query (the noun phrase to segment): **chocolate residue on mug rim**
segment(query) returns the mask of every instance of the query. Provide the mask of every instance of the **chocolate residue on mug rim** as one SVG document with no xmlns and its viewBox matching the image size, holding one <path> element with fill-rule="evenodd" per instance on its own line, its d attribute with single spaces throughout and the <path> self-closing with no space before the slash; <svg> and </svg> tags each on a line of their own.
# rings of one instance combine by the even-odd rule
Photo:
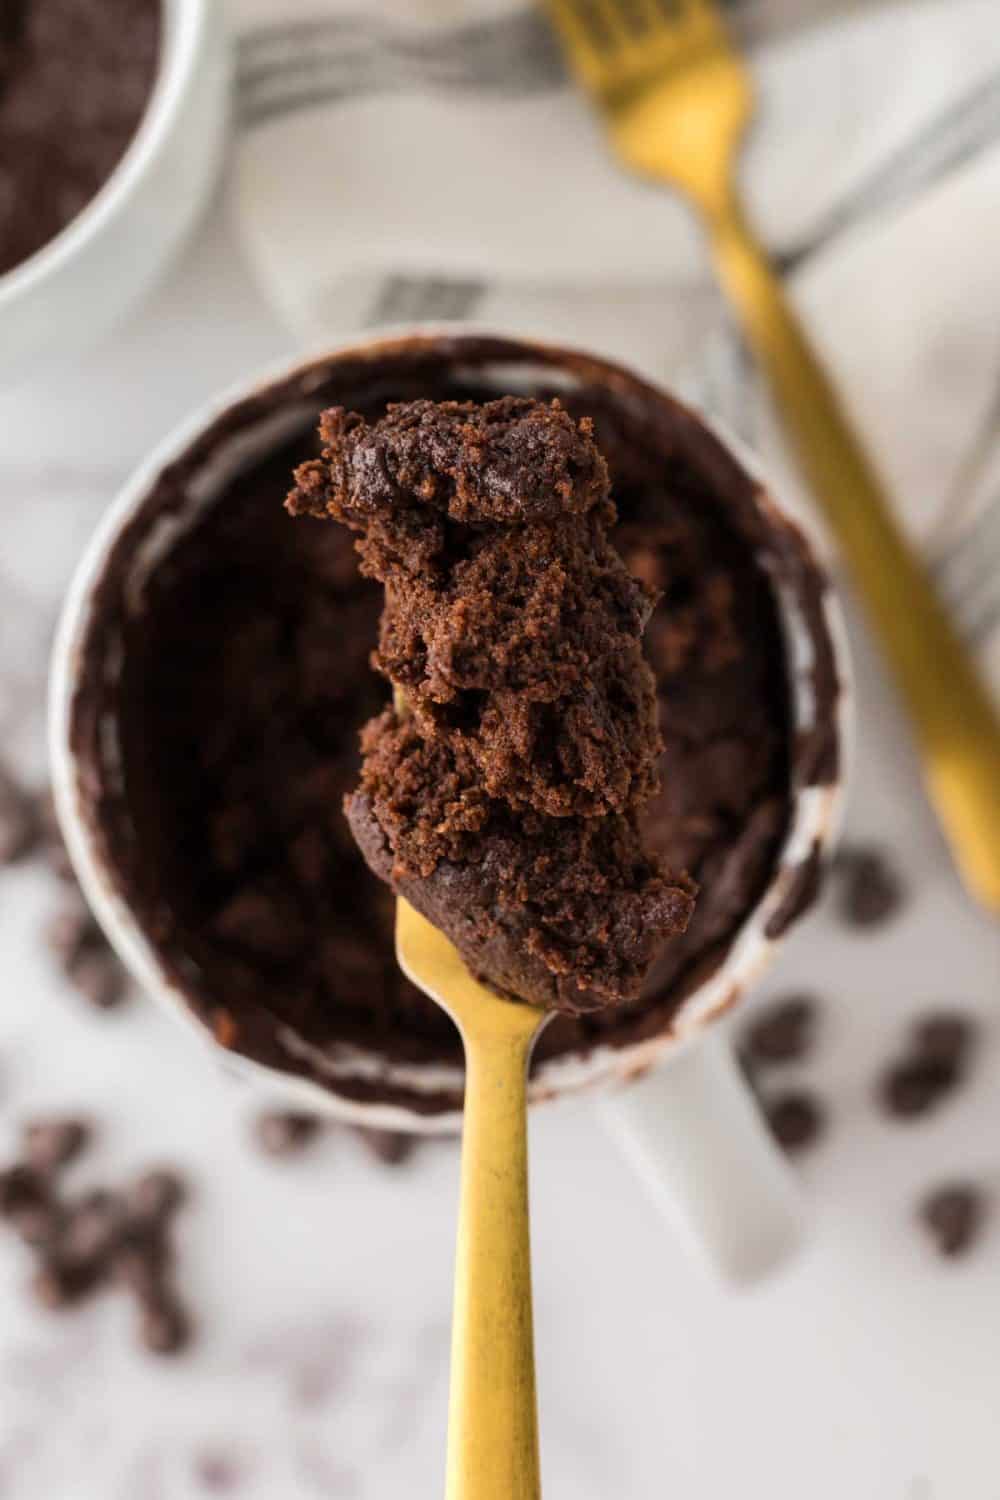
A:
<svg viewBox="0 0 1000 1500">
<path fill-rule="evenodd" d="M 108 757 L 107 715 L 113 712 L 115 684 L 108 679 L 107 655 L 142 596 L 135 574 L 148 556 L 152 531 L 181 524 L 204 487 L 204 472 L 221 454 L 226 476 L 212 491 L 221 491 L 242 464 L 228 462 L 228 447 L 250 437 L 268 420 L 278 429 L 270 448 L 311 427 L 321 407 L 339 402 L 348 408 L 449 388 L 456 381 L 520 390 L 524 366 L 530 366 L 536 385 L 547 385 L 546 369 L 553 371 L 552 390 L 562 390 L 561 379 L 595 389 L 644 428 L 660 450 L 680 459 L 719 499 L 733 528 L 748 541 L 756 560 L 804 626 L 813 647 L 809 667 L 815 721 L 789 743 L 789 806 L 807 787 L 836 783 L 840 685 L 825 615 L 826 583 L 797 527 L 772 507 L 757 483 L 695 414 L 618 366 L 573 351 L 474 334 L 390 338 L 314 362 L 228 406 L 163 469 L 102 562 L 78 654 L 79 675 L 71 707 L 70 744 L 76 759 L 75 797 L 107 878 L 132 910 L 155 955 L 163 979 L 210 1029 L 226 997 L 198 995 L 198 974 L 186 953 L 162 947 L 163 913 L 146 896 L 141 857 L 120 775 Z M 460 1098 L 447 1073 L 420 1091 L 380 1077 L 377 1069 L 349 1070 L 357 1048 L 332 1042 L 326 1051 L 334 1076 L 303 1046 L 288 1050 L 288 1020 L 262 1004 L 227 1015 L 225 1045 L 257 1061 L 310 1078 L 343 1097 L 365 1102 L 396 1103 L 430 1114 L 455 1109 Z M 600 1044 L 622 1049 L 670 1031 L 682 1002 L 721 966 L 735 939 L 736 934 L 701 954 L 668 995 L 599 1037 Z M 781 933 L 814 900 L 819 851 L 793 902 L 790 891 L 767 925 L 768 939 Z M 253 450 L 254 463 L 270 449 L 259 443 Z M 441 1059 L 454 1068 L 455 1055 Z"/>
</svg>

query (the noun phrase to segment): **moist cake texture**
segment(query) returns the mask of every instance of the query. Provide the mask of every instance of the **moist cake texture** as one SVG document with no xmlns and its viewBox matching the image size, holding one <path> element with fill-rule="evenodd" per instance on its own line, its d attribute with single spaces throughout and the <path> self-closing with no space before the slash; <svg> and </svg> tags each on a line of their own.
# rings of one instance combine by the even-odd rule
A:
<svg viewBox="0 0 1000 1500">
<path fill-rule="evenodd" d="M 336 407 L 321 420 L 322 456 L 300 467 L 286 505 L 293 514 L 335 519 L 356 533 L 362 571 L 386 586 L 375 664 L 400 692 L 406 709 L 388 708 L 364 728 L 362 782 L 345 804 L 349 824 L 371 868 L 448 934 L 476 975 L 533 1003 L 577 1013 L 636 997 L 650 963 L 668 938 L 686 927 L 693 905 L 693 884 L 644 850 L 637 818 L 656 788 L 660 749 L 654 679 L 640 647 L 655 595 L 629 573 L 606 535 L 616 519 L 604 461 L 593 442 L 591 418 L 572 418 L 559 404 L 509 396 L 486 404 L 420 401 L 394 406 L 375 424 Z"/>
</svg>

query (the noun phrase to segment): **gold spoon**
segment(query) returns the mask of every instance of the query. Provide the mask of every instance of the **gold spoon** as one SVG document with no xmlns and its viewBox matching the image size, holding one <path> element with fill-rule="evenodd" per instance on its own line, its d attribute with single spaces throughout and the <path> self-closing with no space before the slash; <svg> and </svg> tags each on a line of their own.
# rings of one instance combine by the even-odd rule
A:
<svg viewBox="0 0 1000 1500">
<path fill-rule="evenodd" d="M 533 1337 L 527 1164 L 526 1081 L 530 1050 L 552 1013 L 502 998 L 473 979 L 452 943 L 401 898 L 397 901 L 396 954 L 405 976 L 450 1014 L 462 1033 L 466 1063 L 461 1189 L 455 1274 L 446 1500 L 539 1500 L 540 1486 Z"/>
</svg>

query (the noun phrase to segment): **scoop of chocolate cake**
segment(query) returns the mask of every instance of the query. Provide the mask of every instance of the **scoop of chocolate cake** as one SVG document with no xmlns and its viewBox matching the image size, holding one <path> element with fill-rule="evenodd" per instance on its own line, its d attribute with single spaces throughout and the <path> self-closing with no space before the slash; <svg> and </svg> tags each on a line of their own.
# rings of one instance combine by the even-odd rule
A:
<svg viewBox="0 0 1000 1500">
<path fill-rule="evenodd" d="M 389 709 L 364 729 L 362 783 L 345 805 L 352 831 L 370 866 L 450 937 L 475 973 L 524 999 L 576 1012 L 632 999 L 666 937 L 684 930 L 693 905 L 694 885 L 684 876 L 671 876 L 642 848 L 637 812 L 656 790 L 659 748 L 654 682 L 640 643 L 654 598 L 628 571 L 606 536 L 616 514 L 608 496 L 608 472 L 585 419 L 576 422 L 557 404 L 510 397 L 484 404 L 419 401 L 393 407 L 374 425 L 336 408 L 322 417 L 323 456 L 300 467 L 287 504 L 292 513 L 335 518 L 355 531 L 363 570 L 386 586 L 376 665 L 401 691 L 407 712 Z"/>
</svg>

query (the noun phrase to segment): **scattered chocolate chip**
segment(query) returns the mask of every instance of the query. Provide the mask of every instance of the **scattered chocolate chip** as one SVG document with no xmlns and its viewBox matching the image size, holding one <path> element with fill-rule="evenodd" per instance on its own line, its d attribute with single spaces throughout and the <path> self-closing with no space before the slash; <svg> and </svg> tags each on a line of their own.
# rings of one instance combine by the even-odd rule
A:
<svg viewBox="0 0 1000 1500">
<path fill-rule="evenodd" d="M 155 1226 L 162 1225 L 179 1207 L 187 1195 L 187 1186 L 179 1174 L 168 1169 L 159 1168 L 150 1170 L 139 1177 L 124 1194 L 124 1209 L 131 1220 L 137 1220 Z"/>
<path fill-rule="evenodd" d="M 904 888 L 898 872 L 885 851 L 875 846 L 845 846 L 837 856 L 836 868 L 841 877 L 838 908 L 844 921 L 855 928 L 876 927 L 890 921 L 903 905 Z"/>
<path fill-rule="evenodd" d="M 0 1172 L 0 1217 L 12 1218 L 25 1208 L 33 1208 L 48 1200 L 48 1187 L 41 1175 L 31 1165 L 18 1163 Z"/>
<path fill-rule="evenodd" d="M 171 1258 L 168 1247 L 161 1235 L 125 1238 L 113 1251 L 110 1264 L 111 1278 L 115 1283 L 128 1289 L 143 1303 L 156 1300 L 163 1287 L 170 1268 Z"/>
<path fill-rule="evenodd" d="M 265 1111 L 258 1116 L 255 1123 L 255 1133 L 258 1144 L 267 1154 L 278 1157 L 294 1154 L 313 1142 L 321 1127 L 319 1116 L 305 1112 L 293 1111 Z"/>
<path fill-rule="evenodd" d="M 970 1249 L 978 1236 L 984 1222 L 986 1206 L 982 1193 L 975 1187 L 966 1183 L 956 1183 L 939 1187 L 929 1194 L 920 1206 L 920 1217 L 933 1238 L 940 1253 L 947 1257 L 958 1257 Z"/>
<path fill-rule="evenodd" d="M 56 1257 L 45 1257 L 32 1275 L 31 1286 L 33 1294 L 42 1305 L 54 1310 L 61 1310 L 79 1301 L 96 1287 L 100 1278 L 100 1268 L 92 1262 L 73 1263 Z"/>
<path fill-rule="evenodd" d="M 746 1030 L 743 1050 L 753 1064 L 778 1064 L 802 1060 L 810 1050 L 815 1026 L 817 1002 L 813 996 L 806 994 L 794 994 L 775 1001 L 754 1020 Z"/>
<path fill-rule="evenodd" d="M 123 1224 L 121 1205 L 116 1195 L 107 1190 L 98 1188 L 89 1191 L 66 1206 L 64 1222 L 57 1248 L 60 1258 L 75 1264 L 109 1262 Z"/>
<path fill-rule="evenodd" d="M 187 1314 L 173 1295 L 161 1290 L 158 1295 L 143 1302 L 140 1321 L 140 1336 L 144 1346 L 152 1352 L 159 1354 L 173 1354 L 181 1351 L 190 1341 L 192 1330 Z"/>
<path fill-rule="evenodd" d="M 51 790 L 47 790 L 38 799 L 36 805 L 36 815 L 46 857 L 53 872 L 59 879 L 71 885 L 75 885 L 75 873 L 63 840 L 55 805 Z"/>
<path fill-rule="evenodd" d="M 161 1167 L 149 1170 L 122 1192 L 96 1188 L 69 1200 L 58 1197 L 59 1170 L 83 1150 L 90 1138 L 90 1128 L 82 1121 L 66 1117 L 31 1120 L 21 1130 L 26 1159 L 0 1172 L 0 1215 L 36 1254 L 36 1265 L 31 1284 L 35 1298 L 49 1308 L 63 1308 L 112 1283 L 128 1290 L 140 1304 L 142 1342 L 158 1352 L 174 1352 L 189 1341 L 190 1324 L 170 1285 L 173 1260 L 169 1236 L 170 1219 L 186 1195 L 184 1180 L 175 1172 Z"/>
<path fill-rule="evenodd" d="M 360 1127 L 357 1133 L 376 1157 L 381 1161 L 390 1165 L 400 1164 L 414 1152 L 417 1143 L 415 1137 L 411 1134 L 384 1129 L 375 1129 Z"/>
<path fill-rule="evenodd" d="M 0 1173 L 0 1215 L 27 1245 L 43 1246 L 51 1240 L 61 1223 L 60 1211 L 50 1194 L 48 1183 L 36 1169 L 27 1164 L 18 1164 Z"/>
<path fill-rule="evenodd" d="M 67 1165 L 85 1149 L 91 1138 L 90 1126 L 84 1121 L 75 1118 L 30 1120 L 23 1128 L 21 1134 L 23 1150 L 26 1162 L 39 1173 L 46 1174 L 52 1173 Z"/>
<path fill-rule="evenodd" d="M 214 1494 L 230 1494 L 238 1488 L 243 1477 L 243 1464 L 232 1454 L 210 1450 L 198 1455 L 194 1463 L 194 1472 L 196 1480 L 205 1491 Z"/>
<path fill-rule="evenodd" d="M 67 967 L 67 974 L 79 992 L 97 1008 L 106 1010 L 117 1007 L 127 994 L 127 975 L 110 947 L 95 947 L 83 950 Z"/>
<path fill-rule="evenodd" d="M 958 1071 L 953 1064 L 935 1059 L 917 1057 L 899 1062 L 886 1071 L 881 1084 L 881 1096 L 886 1112 L 898 1118 L 917 1118 L 933 1110 L 958 1082 Z"/>
<path fill-rule="evenodd" d="M 87 945 L 92 935 L 95 923 L 89 908 L 78 890 L 68 890 L 65 895 L 59 908 L 44 926 L 43 935 L 47 944 L 64 965 L 72 963 Z"/>
<path fill-rule="evenodd" d="M 821 1134 L 825 1123 L 823 1112 L 818 1102 L 811 1096 L 801 1092 L 787 1092 L 764 1102 L 767 1121 L 776 1140 L 783 1149 L 791 1153 L 804 1149 L 814 1143 Z"/>
<path fill-rule="evenodd" d="M 127 975 L 78 888 L 72 887 L 67 891 L 59 908 L 44 929 L 45 940 L 58 959 L 64 972 L 80 993 L 98 1008 L 109 1009 L 120 1003 L 127 991 Z"/>
<path fill-rule="evenodd" d="M 61 1207 L 51 1199 L 43 1202 L 24 1206 L 9 1216 L 9 1222 L 22 1241 L 34 1249 L 46 1249 L 55 1243 L 62 1231 L 64 1219 Z"/>
<path fill-rule="evenodd" d="M 955 1011 L 945 1011 L 925 1016 L 917 1022 L 913 1030 L 913 1040 L 915 1049 L 922 1057 L 961 1068 L 967 1060 L 976 1037 L 976 1022 L 969 1015 Z"/>
<path fill-rule="evenodd" d="M 6 768 L 0 766 L 0 866 L 12 863 L 31 851 L 38 840 L 40 832 L 35 806 L 32 797 L 21 786 Z"/>
</svg>

